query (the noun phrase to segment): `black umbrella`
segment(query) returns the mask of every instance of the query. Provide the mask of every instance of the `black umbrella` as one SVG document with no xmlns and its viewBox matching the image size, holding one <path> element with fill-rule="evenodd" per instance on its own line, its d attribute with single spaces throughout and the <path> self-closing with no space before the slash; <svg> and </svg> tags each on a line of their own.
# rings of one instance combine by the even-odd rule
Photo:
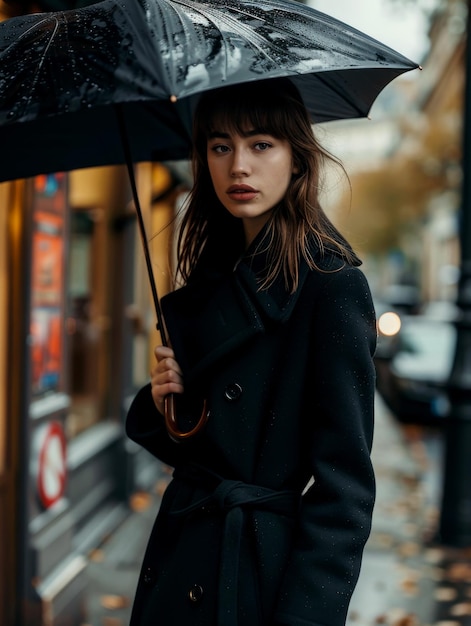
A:
<svg viewBox="0 0 471 626">
<path fill-rule="evenodd" d="M 415 63 L 368 36 L 328 16 L 296 2 L 284 0 L 105 0 L 97 4 L 69 11 L 34 14 L 10 19 L 0 24 L 0 181 L 93 166 L 127 163 L 131 181 L 162 340 L 166 341 L 132 169 L 132 162 L 185 159 L 189 156 L 192 114 L 198 94 L 209 89 L 250 81 L 289 76 L 299 89 L 315 122 L 366 116 L 379 92 L 398 75 L 418 67 Z"/>
<path fill-rule="evenodd" d="M 70 11 L 35 14 L 13 18 L 0 24 L 0 181 L 43 173 L 125 162 L 113 106 L 119 104 L 124 116 L 134 161 L 172 160 L 187 158 L 194 97 L 205 90 L 235 83 L 285 76 L 292 76 L 316 122 L 366 116 L 379 92 L 395 77 L 418 66 L 414 63 L 366 35 L 328 16 L 296 2 L 285 0 L 105 0 L 97 4 Z"/>
</svg>

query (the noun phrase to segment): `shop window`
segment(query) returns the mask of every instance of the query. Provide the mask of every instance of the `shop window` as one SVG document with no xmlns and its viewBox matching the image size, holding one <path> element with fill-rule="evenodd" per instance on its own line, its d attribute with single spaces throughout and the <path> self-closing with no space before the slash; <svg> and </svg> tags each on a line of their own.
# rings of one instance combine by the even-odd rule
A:
<svg viewBox="0 0 471 626">
<path fill-rule="evenodd" d="M 98 253 L 106 244 L 103 238 L 107 238 L 106 225 L 101 222 L 99 210 L 74 210 L 71 215 L 68 270 L 66 286 L 68 308 L 66 319 L 66 330 L 68 338 L 68 391 L 71 403 L 66 425 L 67 435 L 70 439 L 105 418 L 108 412 L 107 401 L 107 376 L 110 365 L 110 356 L 107 343 L 110 322 L 103 310 L 107 305 L 107 300 L 102 297 L 107 291 L 107 285 L 103 283 L 104 277 L 99 268 L 100 262 L 97 258 Z"/>
</svg>

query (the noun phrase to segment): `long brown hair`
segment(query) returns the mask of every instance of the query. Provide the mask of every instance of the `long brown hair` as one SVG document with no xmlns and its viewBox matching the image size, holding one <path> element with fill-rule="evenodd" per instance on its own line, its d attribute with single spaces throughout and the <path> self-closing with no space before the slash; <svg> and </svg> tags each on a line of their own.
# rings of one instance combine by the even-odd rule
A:
<svg viewBox="0 0 471 626">
<path fill-rule="evenodd" d="M 308 112 L 297 89 L 289 79 L 282 78 L 232 86 L 208 92 L 201 97 L 195 113 L 192 161 L 194 184 L 189 196 L 178 240 L 178 272 L 186 282 L 206 249 L 215 248 L 217 240 L 230 247 L 229 240 L 239 239 L 239 247 L 243 241 L 241 221 L 230 215 L 217 198 L 211 180 L 207 162 L 207 138 L 215 127 L 242 134 L 249 128 L 256 128 L 275 137 L 288 140 L 292 149 L 293 163 L 297 171 L 294 175 L 285 197 L 272 213 L 262 245 L 268 252 L 268 266 L 260 288 L 268 288 L 282 272 L 287 290 L 294 291 L 298 286 L 299 266 L 301 255 L 311 268 L 316 268 L 310 243 L 313 237 L 321 254 L 327 249 L 334 251 L 347 263 L 357 265 L 361 263 L 350 246 L 325 214 L 319 202 L 320 173 L 325 160 L 341 163 L 320 145 L 313 132 Z"/>
</svg>

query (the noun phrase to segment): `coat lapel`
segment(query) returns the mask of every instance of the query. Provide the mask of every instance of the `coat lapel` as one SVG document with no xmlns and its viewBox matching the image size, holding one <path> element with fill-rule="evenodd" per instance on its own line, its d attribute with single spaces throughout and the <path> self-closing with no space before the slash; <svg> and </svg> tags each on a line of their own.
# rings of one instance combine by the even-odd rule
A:
<svg viewBox="0 0 471 626">
<path fill-rule="evenodd" d="M 300 278 L 297 290 L 291 294 L 286 290 L 282 275 L 267 289 L 260 291 L 260 281 L 267 264 L 266 253 L 260 252 L 243 257 L 233 272 L 200 272 L 197 280 L 169 294 L 162 299 L 162 307 L 170 341 L 187 382 L 191 383 L 198 378 L 211 366 L 231 352 L 265 331 L 268 326 L 286 322 L 291 315 L 309 270 L 306 261 L 302 260 L 300 266 Z"/>
</svg>

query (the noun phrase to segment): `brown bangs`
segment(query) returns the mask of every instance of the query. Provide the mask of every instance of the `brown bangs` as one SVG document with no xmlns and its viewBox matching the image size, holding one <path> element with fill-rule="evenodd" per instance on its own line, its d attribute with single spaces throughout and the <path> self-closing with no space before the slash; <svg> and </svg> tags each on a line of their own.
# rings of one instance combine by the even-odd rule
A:
<svg viewBox="0 0 471 626">
<path fill-rule="evenodd" d="M 251 90 L 250 84 L 245 84 L 243 89 L 237 85 L 217 90 L 203 96 L 198 107 L 202 114 L 195 116 L 199 123 L 195 129 L 196 141 L 205 139 L 216 131 L 223 131 L 244 135 L 249 131 L 255 130 L 263 134 L 269 134 L 282 139 L 290 139 L 292 127 L 290 115 L 294 103 L 299 105 L 299 100 L 293 92 L 291 81 L 277 80 L 276 86 L 271 80 L 258 82 Z"/>
<path fill-rule="evenodd" d="M 278 107 L 274 110 L 268 110 L 268 106 L 258 102 L 254 102 L 250 103 L 245 100 L 236 102 L 230 101 L 215 103 L 217 108 L 209 114 L 208 121 L 205 128 L 205 133 L 207 137 L 217 131 L 223 130 L 232 133 L 244 136 L 250 131 L 256 131 L 261 134 L 269 134 L 279 138 L 284 138 L 288 137 L 286 123 L 286 114 Z"/>
</svg>

